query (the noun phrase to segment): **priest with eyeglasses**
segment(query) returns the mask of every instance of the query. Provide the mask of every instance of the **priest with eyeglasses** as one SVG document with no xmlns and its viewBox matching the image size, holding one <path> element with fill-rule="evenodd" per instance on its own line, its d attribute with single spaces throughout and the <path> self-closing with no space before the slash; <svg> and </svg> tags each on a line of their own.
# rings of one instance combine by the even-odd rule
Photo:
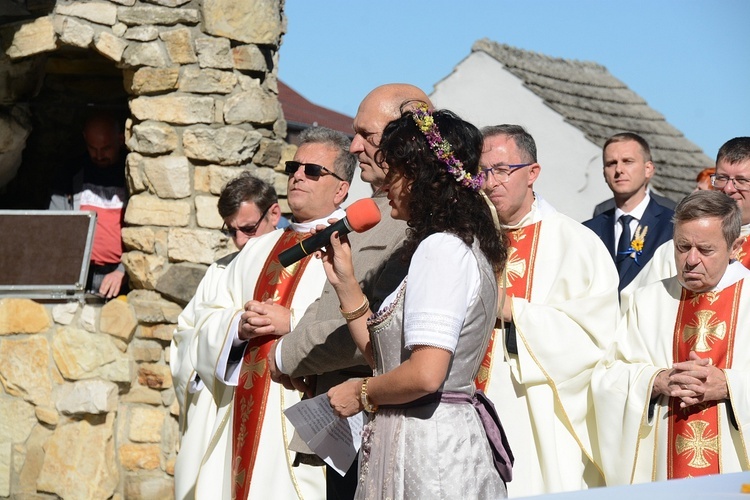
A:
<svg viewBox="0 0 750 500">
<path fill-rule="evenodd" d="M 475 382 L 495 404 L 515 457 L 512 481 L 507 484 L 509 498 L 592 488 L 604 484 L 595 450 L 594 415 L 589 406 L 589 383 L 592 370 L 609 345 L 618 320 L 618 275 L 611 256 L 597 235 L 555 209 L 533 189 L 542 169 L 538 162 L 536 144 L 532 136 L 520 126 L 507 124 L 483 128 L 484 146 L 480 162 L 485 173 L 484 191 L 496 210 L 500 225 L 507 231 L 510 246 L 504 275 L 498 280 L 500 301 L 495 328 Z"/>
</svg>

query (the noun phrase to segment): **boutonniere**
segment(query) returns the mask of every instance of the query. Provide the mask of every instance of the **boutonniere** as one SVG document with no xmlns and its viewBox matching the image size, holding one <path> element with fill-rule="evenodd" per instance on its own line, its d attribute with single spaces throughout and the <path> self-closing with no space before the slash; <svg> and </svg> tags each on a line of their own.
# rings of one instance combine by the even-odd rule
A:
<svg viewBox="0 0 750 500">
<path fill-rule="evenodd" d="M 636 230 L 632 239 L 631 238 L 630 247 L 624 253 L 635 260 L 636 264 L 641 265 L 638 261 L 638 257 L 642 255 L 643 250 L 646 236 L 648 231 L 648 227 L 639 225 Z"/>
</svg>

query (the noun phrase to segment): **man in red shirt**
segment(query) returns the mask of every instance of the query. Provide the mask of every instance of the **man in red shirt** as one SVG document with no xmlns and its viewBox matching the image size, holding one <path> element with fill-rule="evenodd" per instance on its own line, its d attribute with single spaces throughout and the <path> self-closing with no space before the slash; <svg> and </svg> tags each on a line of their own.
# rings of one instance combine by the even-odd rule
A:
<svg viewBox="0 0 750 500">
<path fill-rule="evenodd" d="M 125 178 L 125 158 L 127 153 L 124 147 L 124 135 L 119 123 L 113 116 L 105 114 L 94 114 L 86 120 L 83 130 L 83 135 L 87 150 L 87 154 L 77 158 L 63 169 L 53 190 L 49 208 L 53 210 L 80 210 L 96 212 L 97 218 L 87 282 L 87 291 L 98 294 L 106 298 L 112 298 L 127 291 L 126 276 L 121 260 L 122 250 L 121 229 L 127 194 Z"/>
</svg>

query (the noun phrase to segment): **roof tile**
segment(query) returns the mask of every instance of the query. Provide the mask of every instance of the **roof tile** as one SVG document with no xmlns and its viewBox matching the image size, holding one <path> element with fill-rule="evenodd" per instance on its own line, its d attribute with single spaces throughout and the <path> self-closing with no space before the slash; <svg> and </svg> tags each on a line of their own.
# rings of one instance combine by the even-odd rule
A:
<svg viewBox="0 0 750 500">
<path fill-rule="evenodd" d="M 657 170 L 652 183 L 656 189 L 673 199 L 678 200 L 692 191 L 697 173 L 704 168 L 712 165 L 713 161 L 696 145 L 684 137 L 680 131 L 667 122 L 662 114 L 648 106 L 645 100 L 608 72 L 605 67 L 596 63 L 551 57 L 502 44 L 486 39 L 476 41 L 471 51 L 482 51 L 493 57 L 524 82 L 527 87 L 567 121 L 580 130 L 595 144 L 602 146 L 608 137 L 618 132 L 631 131 L 643 136 L 649 143 Z"/>
<path fill-rule="evenodd" d="M 343 114 L 314 104 L 306 99 L 287 85 L 281 81 L 278 81 L 279 94 L 279 98 L 286 121 L 304 126 L 311 126 L 315 125 L 324 126 L 344 133 L 349 136 L 353 135 L 352 125 L 353 118 Z"/>
</svg>

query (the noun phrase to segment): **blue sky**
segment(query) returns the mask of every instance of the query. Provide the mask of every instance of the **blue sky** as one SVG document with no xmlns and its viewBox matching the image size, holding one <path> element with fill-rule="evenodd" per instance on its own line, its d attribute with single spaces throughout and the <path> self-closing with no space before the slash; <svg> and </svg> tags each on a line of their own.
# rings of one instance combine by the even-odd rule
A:
<svg viewBox="0 0 750 500">
<path fill-rule="evenodd" d="M 347 0 L 285 0 L 288 29 L 280 49 L 279 78 L 314 103 L 354 116 L 360 100 L 375 86 L 395 81 L 414 83 L 430 93 L 434 84 L 448 75 L 461 60 L 469 55 L 473 42 L 484 37 L 503 43 L 555 57 L 598 62 L 628 86 L 713 159 L 722 143 L 735 136 L 750 134 L 750 0 L 632 0 L 627 2 L 607 0 L 453 0 Z M 543 148 L 543 137 L 536 140 Z"/>
</svg>

